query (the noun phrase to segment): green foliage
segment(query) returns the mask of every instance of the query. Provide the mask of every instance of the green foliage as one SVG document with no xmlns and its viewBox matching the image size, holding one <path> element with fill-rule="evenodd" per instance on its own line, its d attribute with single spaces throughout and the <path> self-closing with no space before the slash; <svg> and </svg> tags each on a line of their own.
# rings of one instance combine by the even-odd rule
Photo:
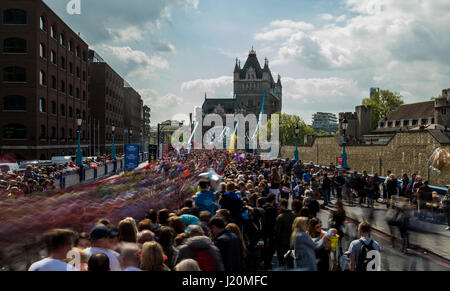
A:
<svg viewBox="0 0 450 291">
<path fill-rule="evenodd" d="M 443 97 L 444 96 L 441 95 L 432 97 L 431 98 L 430 100 L 433 101 L 441 99 L 443 99 Z"/>
<path fill-rule="evenodd" d="M 280 146 L 288 145 L 295 146 L 296 142 L 296 137 L 295 130 L 298 123 L 299 126 L 299 131 L 298 144 L 302 145 L 304 140 L 304 136 L 309 135 L 313 135 L 315 134 L 314 130 L 305 123 L 299 116 L 282 113 L 276 113 L 280 115 L 279 120 L 280 129 L 279 134 L 280 142 Z M 260 127 L 259 135 L 263 130 L 267 132 L 269 137 L 268 140 L 270 140 L 271 124 L 271 120 L 269 120 L 266 127 Z"/>
<path fill-rule="evenodd" d="M 380 93 L 376 92 L 369 98 L 363 99 L 362 105 L 367 106 L 372 106 L 372 126 L 376 127 L 378 122 L 386 117 L 401 105 L 404 104 L 403 100 L 403 96 L 396 92 L 392 92 L 388 90 L 381 90 Z"/>
</svg>

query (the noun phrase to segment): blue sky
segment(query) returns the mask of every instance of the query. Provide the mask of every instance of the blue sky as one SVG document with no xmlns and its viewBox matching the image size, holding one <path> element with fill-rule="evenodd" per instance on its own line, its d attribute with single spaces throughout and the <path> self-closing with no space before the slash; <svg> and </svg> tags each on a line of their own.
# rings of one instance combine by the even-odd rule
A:
<svg viewBox="0 0 450 291">
<path fill-rule="evenodd" d="M 230 97 L 232 90 L 232 75 L 236 56 L 244 63 L 249 50 L 254 46 L 261 64 L 267 56 L 273 74 L 281 74 L 283 87 L 283 112 L 300 115 L 310 123 L 312 114 L 318 111 L 333 112 L 352 111 L 368 94 L 371 86 L 400 92 L 407 103 L 428 100 L 450 85 L 449 57 L 450 37 L 446 29 L 450 24 L 450 1 L 444 0 L 283 0 L 271 1 L 249 0 L 81 0 L 82 15 L 68 15 L 65 7 L 69 0 L 43 0 L 66 22 L 88 42 L 91 47 L 99 52 L 108 63 L 141 93 L 145 103 L 152 107 L 152 123 L 172 118 L 184 119 L 176 114 L 193 112 L 195 106 L 201 106 L 206 91 L 209 97 Z"/>
</svg>

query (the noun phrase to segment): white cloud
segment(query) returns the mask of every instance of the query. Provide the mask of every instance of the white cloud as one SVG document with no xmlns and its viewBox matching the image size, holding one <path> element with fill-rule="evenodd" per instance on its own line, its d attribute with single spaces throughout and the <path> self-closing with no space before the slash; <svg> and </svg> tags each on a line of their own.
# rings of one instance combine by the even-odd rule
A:
<svg viewBox="0 0 450 291">
<path fill-rule="evenodd" d="M 329 21 L 329 20 L 333 20 L 334 18 L 334 16 L 330 14 L 326 13 L 324 14 L 320 14 L 319 16 L 321 19 Z"/>
<path fill-rule="evenodd" d="M 270 23 L 270 28 L 263 32 L 255 34 L 254 39 L 262 41 L 272 41 L 276 40 L 280 38 L 286 38 L 296 32 L 301 31 L 308 31 L 314 29 L 314 25 L 304 22 L 297 22 L 289 20 L 277 20 L 279 21 L 274 21 Z"/>
<path fill-rule="evenodd" d="M 142 30 L 139 28 L 135 26 L 130 26 L 128 27 L 115 30 L 111 28 L 107 29 L 114 42 L 124 42 L 135 41 L 139 41 L 143 40 Z"/>
<path fill-rule="evenodd" d="M 450 21 L 450 1 L 446 0 L 423 1 L 419 0 L 346 0 L 345 4 L 350 13 L 332 17 L 335 22 L 310 30 L 296 30 L 290 35 L 271 23 L 254 36 L 256 41 L 276 40 L 276 44 L 270 44 L 278 51 L 272 64 L 281 65 L 297 64 L 306 70 L 316 72 L 321 76 L 338 76 L 356 81 L 358 86 L 368 92 L 371 85 L 403 93 L 407 102 L 423 100 L 435 95 L 443 88 L 448 88 L 450 58 L 447 56 L 450 45 L 450 36 L 447 31 Z M 318 16 L 331 20 L 331 14 Z M 362 97 L 366 97 L 367 93 L 363 96 L 358 96 L 357 103 L 361 102 Z"/>
<path fill-rule="evenodd" d="M 164 69 L 168 69 L 169 65 L 167 60 L 159 56 L 148 56 L 144 51 L 134 50 L 132 48 L 127 46 L 123 47 L 118 47 L 107 45 L 102 45 L 97 47 L 101 55 L 106 59 L 110 60 L 120 69 L 128 73 L 126 77 L 129 78 L 145 79 L 152 75 L 157 70 Z"/>
<path fill-rule="evenodd" d="M 181 91 L 183 95 L 192 98 L 196 96 L 204 97 L 204 94 L 207 93 L 208 97 L 213 97 L 220 98 L 225 97 L 230 98 L 233 94 L 233 76 L 221 76 L 221 77 L 210 79 L 200 79 L 188 81 L 181 84 Z"/>
</svg>

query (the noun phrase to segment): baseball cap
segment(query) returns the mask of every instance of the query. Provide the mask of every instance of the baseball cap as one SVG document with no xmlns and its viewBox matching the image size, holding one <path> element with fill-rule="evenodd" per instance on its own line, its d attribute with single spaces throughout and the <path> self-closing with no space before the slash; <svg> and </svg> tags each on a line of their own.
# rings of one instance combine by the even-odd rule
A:
<svg viewBox="0 0 450 291">
<path fill-rule="evenodd" d="M 117 232 L 113 231 L 109 228 L 107 226 L 101 225 L 97 225 L 91 230 L 90 235 L 91 240 L 98 240 L 104 238 L 112 238 L 116 236 L 117 236 Z"/>
</svg>

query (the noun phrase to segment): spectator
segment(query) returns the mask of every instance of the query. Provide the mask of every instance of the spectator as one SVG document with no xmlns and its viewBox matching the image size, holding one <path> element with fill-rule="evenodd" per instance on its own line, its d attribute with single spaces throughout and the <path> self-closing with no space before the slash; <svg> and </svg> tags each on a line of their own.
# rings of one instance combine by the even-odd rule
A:
<svg viewBox="0 0 450 291">
<path fill-rule="evenodd" d="M 249 219 L 244 221 L 243 228 L 243 237 L 245 242 L 244 247 L 245 245 L 246 254 L 244 254 L 247 271 L 256 271 L 260 269 L 263 257 L 264 241 L 264 236 L 263 219 L 261 211 L 257 208 L 249 208 Z"/>
<path fill-rule="evenodd" d="M 136 227 L 134 219 L 127 218 L 119 222 L 119 241 L 121 242 L 125 242 L 136 243 L 137 241 L 137 227 Z"/>
<path fill-rule="evenodd" d="M 281 199 L 279 204 L 280 204 L 279 210 L 280 212 L 276 220 L 275 228 L 274 232 L 275 236 L 275 241 L 276 249 L 278 260 L 280 267 L 283 267 L 285 264 L 284 254 L 285 255 L 289 249 L 290 245 L 290 238 L 292 231 L 292 224 L 295 218 L 295 214 L 288 209 L 288 199 Z"/>
<path fill-rule="evenodd" d="M 176 234 L 177 235 L 183 233 L 184 233 L 186 226 L 183 222 L 180 217 L 176 216 L 173 216 L 168 219 L 168 226 L 173 228 Z"/>
<path fill-rule="evenodd" d="M 276 199 L 275 194 L 271 193 L 266 198 L 266 203 L 263 208 L 264 208 L 264 215 L 263 219 L 264 229 L 264 269 L 268 270 L 272 268 L 272 258 L 275 252 L 275 229 L 276 221 L 278 214 L 277 210 L 275 207 L 275 203 Z"/>
<path fill-rule="evenodd" d="M 119 259 L 119 254 L 111 249 L 115 247 L 113 242 L 109 239 L 116 237 L 118 233 L 113 233 L 110 228 L 103 225 L 96 225 L 91 231 L 90 235 L 91 243 L 91 247 L 84 250 L 89 259 L 93 255 L 98 253 L 102 253 L 108 256 L 109 260 L 109 264 L 111 271 L 121 271 L 122 269 L 120 265 Z"/>
<path fill-rule="evenodd" d="M 142 231 L 138 233 L 137 238 L 137 243 L 141 245 L 142 245 L 146 242 L 154 241 L 155 239 L 155 235 L 152 231 L 148 230 L 142 230 Z"/>
<path fill-rule="evenodd" d="M 360 239 L 352 241 L 349 247 L 350 257 L 350 271 L 367 271 L 368 264 L 373 258 L 368 256 L 368 252 L 374 250 L 380 252 L 381 250 L 379 244 L 375 241 L 370 238 L 371 228 L 370 224 L 367 222 L 363 222 L 358 225 L 358 230 L 360 237 Z M 376 267 L 376 264 L 373 265 Z"/>
<path fill-rule="evenodd" d="M 44 234 L 44 238 L 46 246 L 47 252 L 47 257 L 39 261 L 34 263 L 30 266 L 29 271 L 77 271 L 76 268 L 66 263 L 65 261 L 68 252 L 72 249 L 74 237 L 73 231 L 65 229 L 54 229 Z"/>
<path fill-rule="evenodd" d="M 296 269 L 304 271 L 317 271 L 317 265 L 315 253 L 315 250 L 321 247 L 323 243 L 323 239 L 319 240 L 318 242 L 314 242 L 308 234 L 306 233 L 308 226 L 309 219 L 306 217 L 297 217 L 293 223 L 293 229 L 291 237 L 291 246 L 295 251 L 295 265 Z"/>
<path fill-rule="evenodd" d="M 214 243 L 220 251 L 223 260 L 225 271 L 230 272 L 239 272 L 243 270 L 242 265 L 243 260 L 242 257 L 242 244 L 239 238 L 233 233 L 229 230 L 225 229 L 225 224 L 224 219 L 218 216 L 213 216 L 208 224 L 214 239 Z"/>
<path fill-rule="evenodd" d="M 219 207 L 215 202 L 217 198 L 217 196 L 212 192 L 210 190 L 211 184 L 210 186 L 210 181 L 206 179 L 203 179 L 199 182 L 200 192 L 198 192 L 194 198 L 195 204 L 200 212 L 203 211 L 208 211 L 211 215 L 215 215 L 216 211 Z"/>
<path fill-rule="evenodd" d="M 159 239 L 158 241 L 163 250 L 163 251 L 167 258 L 165 260 L 165 265 L 167 265 L 169 269 L 171 269 L 175 266 L 176 258 L 178 254 L 178 249 L 177 251 L 176 246 L 178 246 L 179 242 L 176 242 L 174 247 L 174 238 L 176 234 L 173 228 L 166 226 L 162 226 L 159 232 Z M 179 235 L 188 236 L 184 232 Z"/>
<path fill-rule="evenodd" d="M 202 271 L 200 268 L 199 264 L 195 260 L 191 259 L 187 259 L 182 261 L 179 264 L 178 263 L 174 269 L 174 271 L 183 271 L 187 272 L 198 271 Z"/>
<path fill-rule="evenodd" d="M 168 225 L 169 211 L 166 209 L 162 209 L 157 212 L 157 223 L 162 226 L 166 226 Z"/>
<path fill-rule="evenodd" d="M 110 271 L 110 265 L 109 258 L 106 254 L 102 253 L 97 253 L 92 255 L 89 259 L 88 264 L 88 271 L 97 272 L 103 272 Z"/>
<path fill-rule="evenodd" d="M 243 206 L 243 204 L 240 197 L 234 192 L 235 190 L 235 184 L 231 182 L 229 182 L 226 189 L 227 191 L 224 195 L 223 194 L 219 203 L 221 206 L 221 208 L 229 210 L 230 214 L 230 219 L 229 217 L 230 222 L 233 222 L 238 224 L 239 226 L 241 223 L 241 217 Z"/>
<path fill-rule="evenodd" d="M 148 242 L 144 243 L 142 250 L 141 257 L 141 262 L 140 269 L 147 271 L 171 271 L 164 263 L 164 256 L 162 247 L 158 243 L 153 241 L 154 242 Z"/>
<path fill-rule="evenodd" d="M 76 246 L 82 249 L 86 249 L 86 248 L 90 247 L 90 241 L 89 234 L 85 233 L 87 232 L 83 232 L 78 235 L 77 240 L 75 243 Z"/>
<path fill-rule="evenodd" d="M 123 269 L 123 271 L 141 271 L 141 269 L 139 269 L 140 261 L 139 255 L 140 249 L 138 245 L 134 243 L 122 243 L 120 247 L 120 257 L 119 257 L 121 265 Z"/>
</svg>

